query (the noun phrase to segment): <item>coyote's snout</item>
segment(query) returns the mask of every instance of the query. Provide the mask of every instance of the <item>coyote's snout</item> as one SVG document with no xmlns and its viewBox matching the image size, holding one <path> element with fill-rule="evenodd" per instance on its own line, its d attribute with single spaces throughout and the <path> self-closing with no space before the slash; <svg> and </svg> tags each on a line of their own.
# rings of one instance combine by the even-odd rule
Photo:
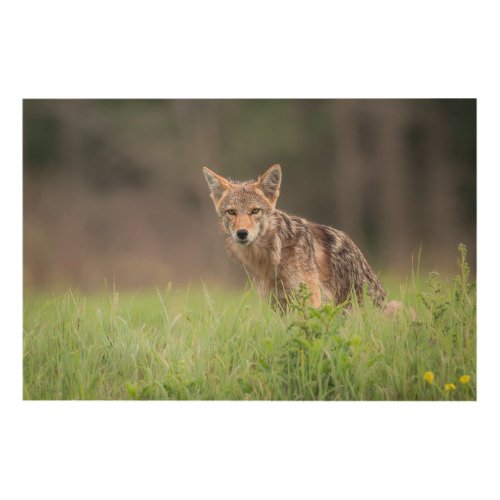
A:
<svg viewBox="0 0 500 500">
<path fill-rule="evenodd" d="M 381 304 L 385 298 L 384 290 L 359 249 L 345 233 L 327 226 L 313 223 L 301 218 L 289 215 L 275 208 L 280 192 L 282 174 L 280 165 L 274 165 L 255 181 L 239 182 L 229 180 L 204 167 L 204 172 L 216 210 L 226 235 L 226 246 L 229 252 L 252 276 L 258 288 L 263 294 L 275 297 L 283 305 L 288 296 L 298 289 L 300 283 L 305 283 L 312 292 L 311 302 L 315 306 L 321 305 L 322 300 L 327 301 L 334 299 L 337 304 L 348 299 L 351 289 L 360 295 L 365 285 L 375 302 Z"/>
</svg>

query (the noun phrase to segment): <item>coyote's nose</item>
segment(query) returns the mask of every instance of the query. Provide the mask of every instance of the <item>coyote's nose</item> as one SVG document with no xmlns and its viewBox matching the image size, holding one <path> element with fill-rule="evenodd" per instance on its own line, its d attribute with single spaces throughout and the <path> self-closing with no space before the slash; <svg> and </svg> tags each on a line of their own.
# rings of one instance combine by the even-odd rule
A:
<svg viewBox="0 0 500 500">
<path fill-rule="evenodd" d="M 244 229 L 241 229 L 236 231 L 237 238 L 243 241 L 247 239 L 248 234 L 248 230 Z"/>
</svg>

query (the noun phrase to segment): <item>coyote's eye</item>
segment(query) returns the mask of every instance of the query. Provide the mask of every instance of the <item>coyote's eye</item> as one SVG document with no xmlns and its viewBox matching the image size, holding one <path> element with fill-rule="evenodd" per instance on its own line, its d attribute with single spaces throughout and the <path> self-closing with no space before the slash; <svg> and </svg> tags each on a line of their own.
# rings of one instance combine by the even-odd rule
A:
<svg viewBox="0 0 500 500">
<path fill-rule="evenodd" d="M 227 214 L 232 215 L 236 215 L 236 211 L 233 209 L 229 209 L 228 211 L 227 209 Z"/>
<path fill-rule="evenodd" d="M 262 210 L 259 208 L 254 208 L 251 212 L 252 215 L 254 215 L 260 212 Z"/>
</svg>

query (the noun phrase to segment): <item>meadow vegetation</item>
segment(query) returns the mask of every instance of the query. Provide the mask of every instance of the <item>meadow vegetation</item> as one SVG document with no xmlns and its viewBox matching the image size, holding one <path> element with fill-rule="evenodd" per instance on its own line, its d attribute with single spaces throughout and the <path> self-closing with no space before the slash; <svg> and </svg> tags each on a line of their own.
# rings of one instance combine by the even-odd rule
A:
<svg viewBox="0 0 500 500">
<path fill-rule="evenodd" d="M 366 300 L 362 307 L 356 303 L 350 308 L 328 304 L 317 310 L 308 306 L 307 291 L 303 288 L 284 315 L 258 298 L 250 286 L 245 292 L 207 289 L 176 291 L 170 288 L 120 295 L 115 289 L 104 295 L 85 295 L 71 290 L 59 297 L 25 292 L 23 355 L 23 399 L 100 399 L 243 400 L 476 400 L 476 293 L 466 260 L 466 248 L 461 244 L 458 274 L 454 279 L 446 279 L 434 272 L 422 277 L 417 269 L 404 284 L 390 289 L 390 298 L 402 301 L 403 309 L 389 317 Z"/>
</svg>

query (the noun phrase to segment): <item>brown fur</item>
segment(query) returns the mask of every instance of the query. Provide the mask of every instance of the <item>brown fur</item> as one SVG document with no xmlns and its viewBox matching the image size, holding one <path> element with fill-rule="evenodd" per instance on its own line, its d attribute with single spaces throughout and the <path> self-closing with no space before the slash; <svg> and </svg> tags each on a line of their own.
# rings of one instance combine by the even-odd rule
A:
<svg viewBox="0 0 500 500">
<path fill-rule="evenodd" d="M 289 215 L 275 208 L 281 183 L 281 167 L 275 164 L 254 182 L 237 182 L 226 179 L 204 167 L 204 173 L 222 226 L 226 234 L 226 246 L 231 256 L 247 270 L 262 294 L 274 297 L 283 305 L 291 294 L 298 289 L 300 283 L 306 283 L 312 293 L 311 302 L 315 307 L 333 299 L 337 304 L 348 300 L 352 289 L 360 298 L 364 285 L 375 302 L 381 306 L 387 295 L 359 249 L 345 233 L 327 226 L 313 223 L 301 218 Z M 243 243 L 236 235 L 239 230 L 248 230 L 248 238 Z"/>
</svg>

